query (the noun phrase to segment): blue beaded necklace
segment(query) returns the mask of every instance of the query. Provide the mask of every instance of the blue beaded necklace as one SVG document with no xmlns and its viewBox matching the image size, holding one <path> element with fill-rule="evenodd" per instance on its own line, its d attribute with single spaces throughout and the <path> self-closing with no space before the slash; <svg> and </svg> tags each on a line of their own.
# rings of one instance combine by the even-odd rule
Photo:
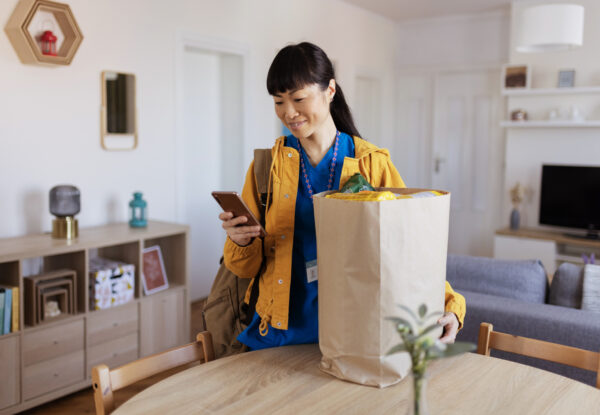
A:
<svg viewBox="0 0 600 415">
<path fill-rule="evenodd" d="M 339 130 L 336 130 L 336 135 L 334 147 L 334 151 L 330 166 L 330 172 L 327 190 L 331 190 L 333 186 L 334 175 L 335 173 L 336 161 L 338 150 L 339 140 L 340 134 Z M 298 138 L 298 147 L 297 149 L 300 155 L 300 162 L 302 173 L 303 173 L 305 186 L 310 196 L 311 201 L 314 193 L 307 173 L 303 155 L 304 151 L 300 143 L 300 141 Z"/>
</svg>

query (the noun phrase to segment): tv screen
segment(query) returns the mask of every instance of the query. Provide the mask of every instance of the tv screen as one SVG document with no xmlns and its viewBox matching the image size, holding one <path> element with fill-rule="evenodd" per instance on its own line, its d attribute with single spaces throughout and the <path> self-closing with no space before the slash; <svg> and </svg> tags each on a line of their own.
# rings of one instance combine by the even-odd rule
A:
<svg viewBox="0 0 600 415">
<path fill-rule="evenodd" d="M 600 167 L 553 165 L 543 165 L 542 173 L 539 223 L 547 225 L 587 229 L 591 231 L 600 229 Z"/>
</svg>

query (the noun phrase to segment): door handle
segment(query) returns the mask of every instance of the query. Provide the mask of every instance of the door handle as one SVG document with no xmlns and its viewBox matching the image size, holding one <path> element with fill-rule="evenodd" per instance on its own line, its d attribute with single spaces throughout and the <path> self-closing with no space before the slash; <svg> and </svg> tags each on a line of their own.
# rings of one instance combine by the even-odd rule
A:
<svg viewBox="0 0 600 415">
<path fill-rule="evenodd" d="M 441 163 L 445 162 L 445 158 L 439 157 L 440 156 L 436 157 L 435 156 L 434 165 L 434 170 L 436 174 L 440 172 L 440 167 Z"/>
</svg>

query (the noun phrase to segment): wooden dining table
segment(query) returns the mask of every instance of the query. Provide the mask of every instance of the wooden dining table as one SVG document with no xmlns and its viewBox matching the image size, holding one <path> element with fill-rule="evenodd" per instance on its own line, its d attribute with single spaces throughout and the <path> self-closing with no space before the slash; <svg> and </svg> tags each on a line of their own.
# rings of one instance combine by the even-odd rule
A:
<svg viewBox="0 0 600 415">
<path fill-rule="evenodd" d="M 167 378 L 142 391 L 116 409 L 114 415 L 155 414 L 294 414 L 367 414 L 406 414 L 411 400 L 412 389 L 410 376 L 392 386 L 383 389 L 355 384 L 335 378 L 319 369 L 321 354 L 317 344 L 266 349 L 235 355 L 192 367 Z M 431 415 L 451 414 L 470 415 L 499 414 L 505 415 L 600 414 L 600 390 L 574 380 L 532 367 L 513 362 L 476 354 L 469 353 L 456 357 L 432 362 L 428 369 L 427 401 Z"/>
</svg>

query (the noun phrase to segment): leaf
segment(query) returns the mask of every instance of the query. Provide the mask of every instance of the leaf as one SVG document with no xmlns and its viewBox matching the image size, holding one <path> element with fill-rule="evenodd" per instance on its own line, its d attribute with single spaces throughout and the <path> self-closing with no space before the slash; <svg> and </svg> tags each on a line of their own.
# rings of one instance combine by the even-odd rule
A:
<svg viewBox="0 0 600 415">
<path fill-rule="evenodd" d="M 410 322 L 404 319 L 397 317 L 386 317 L 385 320 L 391 321 L 397 326 L 398 326 L 402 325 L 407 327 L 410 328 L 411 332 L 413 332 L 413 328 Z"/>
<path fill-rule="evenodd" d="M 466 342 L 457 342 L 453 344 L 448 344 L 445 350 L 438 352 L 440 353 L 436 356 L 445 358 L 454 356 L 475 350 L 476 347 L 475 344 Z"/>
<path fill-rule="evenodd" d="M 444 313 L 439 311 L 435 311 L 430 313 L 424 318 L 427 320 L 431 319 L 430 318 L 436 317 L 440 316 L 439 317 L 443 316 Z"/>
<path fill-rule="evenodd" d="M 416 315 L 411 309 L 404 305 L 400 304 L 398 304 L 398 307 L 407 312 L 413 319 L 416 323 L 419 320 Z"/>
<path fill-rule="evenodd" d="M 442 327 L 438 324 L 436 323 L 427 327 L 419 332 L 419 337 L 423 336 L 436 329 L 437 328 Z"/>
<path fill-rule="evenodd" d="M 394 353 L 404 352 L 408 351 L 405 345 L 403 344 L 398 344 L 390 349 L 386 354 L 387 355 L 396 354 Z"/>
<path fill-rule="evenodd" d="M 426 304 L 422 304 L 419 308 L 418 313 L 419 311 L 419 316 L 422 320 L 424 318 L 427 313 L 427 306 Z"/>
</svg>

